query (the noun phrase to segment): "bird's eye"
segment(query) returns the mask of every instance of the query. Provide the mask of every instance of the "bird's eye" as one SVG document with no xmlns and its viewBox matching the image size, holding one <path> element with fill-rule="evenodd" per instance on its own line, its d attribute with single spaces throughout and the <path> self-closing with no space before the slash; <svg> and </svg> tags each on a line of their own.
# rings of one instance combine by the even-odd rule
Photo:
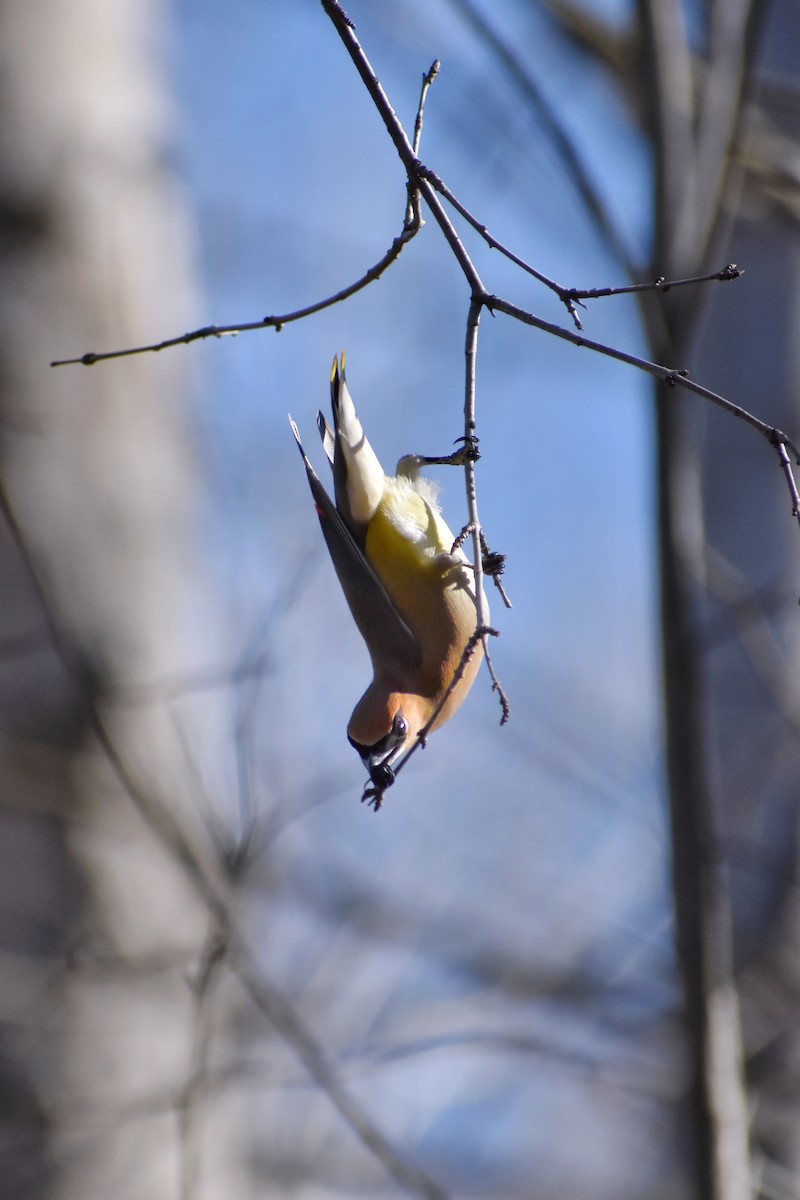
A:
<svg viewBox="0 0 800 1200">
<path fill-rule="evenodd" d="M 393 723 L 393 729 L 395 733 L 401 737 L 404 737 L 408 731 L 408 724 L 401 712 L 398 712 L 395 717 Z"/>
</svg>

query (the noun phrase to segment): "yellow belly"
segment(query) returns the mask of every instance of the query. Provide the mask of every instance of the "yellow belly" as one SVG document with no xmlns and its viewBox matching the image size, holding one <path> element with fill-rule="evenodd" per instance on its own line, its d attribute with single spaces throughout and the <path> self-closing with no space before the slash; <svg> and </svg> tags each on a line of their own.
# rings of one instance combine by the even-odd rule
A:
<svg viewBox="0 0 800 1200">
<path fill-rule="evenodd" d="M 369 524 L 366 541 L 366 552 L 395 606 L 422 645 L 423 667 L 419 679 L 425 691 L 434 696 L 448 683 L 459 663 L 465 646 L 476 627 L 474 582 L 468 569 L 450 556 L 454 538 L 439 513 L 409 486 L 387 488 L 387 492 Z M 474 664 L 469 664 L 472 675 L 482 657 L 476 651 Z M 391 480 L 389 484 L 407 483 Z"/>
</svg>

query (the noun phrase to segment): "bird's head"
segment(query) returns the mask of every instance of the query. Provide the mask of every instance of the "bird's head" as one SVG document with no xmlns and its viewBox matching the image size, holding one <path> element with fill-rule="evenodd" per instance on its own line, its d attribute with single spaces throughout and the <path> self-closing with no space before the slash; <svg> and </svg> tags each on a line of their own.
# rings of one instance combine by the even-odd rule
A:
<svg viewBox="0 0 800 1200">
<path fill-rule="evenodd" d="M 379 787 L 388 787 L 394 780 L 393 765 L 406 749 L 410 748 L 427 720 L 429 707 L 420 696 L 395 692 L 379 692 L 371 686 L 357 705 L 348 724 L 348 740 L 357 751 L 369 774 L 372 783 Z"/>
</svg>

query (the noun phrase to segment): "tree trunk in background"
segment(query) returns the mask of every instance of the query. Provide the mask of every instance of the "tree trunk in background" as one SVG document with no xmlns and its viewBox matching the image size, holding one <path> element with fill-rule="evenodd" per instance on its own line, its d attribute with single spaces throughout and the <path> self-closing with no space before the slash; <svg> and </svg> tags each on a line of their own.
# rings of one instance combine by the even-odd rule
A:
<svg viewBox="0 0 800 1200">
<path fill-rule="evenodd" d="M 120 689 L 214 657 L 215 636 L 204 605 L 209 585 L 193 550 L 197 479 L 185 411 L 187 360 L 181 354 L 51 371 L 48 359 L 137 343 L 188 326 L 193 317 L 188 225 L 179 192 L 165 167 L 170 130 L 162 63 L 166 7 L 157 0 L 44 0 L 30 5 L 16 0 L 0 10 L 2 298 L 0 302 L 1 481 L 8 503 L 0 531 L 2 622 L 0 629 L 0 898 L 3 1138 L 0 1144 L 0 1193 L 15 1197 L 172 1197 L 190 1192 L 197 1145 L 187 1097 L 197 1050 L 200 1001 L 186 983 L 208 930 L 206 911 L 159 831 L 134 805 L 92 732 L 97 712 L 144 789 L 167 802 L 173 819 L 192 829 L 201 854 L 208 850 L 185 783 L 186 763 L 167 703 L 123 703 Z M 229 1164 L 241 1151 L 221 1111 L 203 1145 L 203 1184 L 238 1195 Z M 203 712 L 206 746 L 214 718 Z"/>
<path fill-rule="evenodd" d="M 701 456 L 708 551 L 706 579 L 708 619 L 704 628 L 705 671 L 715 750 L 708 766 L 717 791 L 726 798 L 722 849 L 730 863 L 733 882 L 736 967 L 753 1104 L 751 1137 L 755 1179 L 767 1197 L 793 1194 L 800 1172 L 800 910 L 798 902 L 798 797 L 800 793 L 800 663 L 798 531 L 784 483 L 765 446 L 758 448 L 740 428 L 707 411 Z M 800 32 L 792 6 L 771 4 L 762 42 L 763 85 L 754 94 L 759 106 L 755 150 L 778 156 L 771 168 L 764 162 L 746 192 L 727 252 L 746 268 L 742 299 L 724 287 L 713 292 L 692 360 L 693 371 L 735 402 L 757 407 L 759 416 L 797 438 L 800 425 L 797 331 L 800 326 L 800 235 L 797 187 L 783 172 L 797 160 L 796 64 L 800 61 Z M 780 150 L 776 138 L 789 139 Z"/>
<path fill-rule="evenodd" d="M 796 838 L 797 780 L 800 776 L 799 707 L 796 683 L 797 597 L 786 596 L 787 564 L 797 545 L 782 474 L 742 427 L 723 414 L 662 386 L 658 398 L 659 498 L 667 760 L 670 785 L 677 940 L 695 1068 L 694 1097 L 698 1199 L 741 1200 L 752 1195 L 748 1141 L 769 1195 L 786 1186 L 784 1171 L 797 1172 L 797 1106 L 786 1097 L 799 1094 L 796 1070 L 776 1062 L 796 1040 L 797 972 L 797 916 L 788 916 L 794 889 L 779 882 L 797 869 L 780 844 L 788 828 Z M 797 409 L 787 399 L 797 388 L 792 382 L 798 259 L 779 209 L 757 199 L 757 186 L 745 189 L 745 208 L 724 244 L 714 236 L 713 259 L 699 247 L 695 258 L 675 258 L 669 251 L 686 240 L 674 217 L 680 211 L 664 181 L 658 187 L 656 270 L 672 278 L 717 270 L 732 258 L 748 271 L 740 285 L 712 289 L 699 305 L 669 296 L 658 305 L 668 337 L 650 336 L 654 359 L 691 370 L 692 375 L 777 426 L 797 433 Z M 748 1051 L 763 1054 L 761 1077 L 749 1074 L 759 1094 L 752 1134 L 744 1090 L 744 1063 Z M 688 157 L 685 173 L 655 138 L 659 169 L 674 180 L 704 164 Z M 786 45 L 773 28 L 757 68 L 763 73 L 776 46 Z M 734 212 L 735 198 L 726 189 L 717 223 L 721 229 Z M 784 939 L 791 923 L 790 954 L 773 937 L 776 922 Z M 767 10 L 775 23 L 790 21 L 773 4 Z"/>
<path fill-rule="evenodd" d="M 705 559 L 699 452 L 699 413 L 692 411 L 692 398 L 659 384 L 657 398 L 659 529 L 666 763 L 669 783 L 676 945 L 684 994 L 686 1027 L 691 1053 L 691 1101 L 696 1200 L 745 1200 L 749 1197 L 748 1116 L 744 1091 L 742 1034 L 734 974 L 730 878 L 724 842 L 724 805 L 713 780 L 711 722 L 703 660 L 704 654 L 702 585 Z M 656 348 L 655 361 L 674 363 L 688 361 L 679 342 Z"/>
<path fill-rule="evenodd" d="M 695 398 L 660 384 L 656 386 L 658 515 L 665 742 L 672 843 L 672 874 L 677 948 L 692 1069 L 690 1091 L 693 1130 L 694 1194 L 698 1200 L 747 1200 L 751 1196 L 749 1118 L 745 1089 L 743 1037 L 735 974 L 730 866 L 725 834 L 735 809 L 730 792 L 722 789 L 716 768 L 719 697 L 712 697 L 706 670 L 708 606 L 706 602 L 707 553 L 703 495 L 702 445 L 707 414 Z M 640 93 L 649 109 L 647 120 L 655 167 L 653 273 L 674 280 L 720 270 L 726 261 L 725 229 L 734 211 L 739 166 L 731 163 L 741 126 L 740 105 L 750 91 L 760 13 L 746 4 L 709 7 L 704 14 L 702 71 L 692 57 L 681 5 L 642 0 L 640 11 L 647 77 L 640 80 Z M 717 390 L 751 408 L 753 392 L 738 396 L 719 382 L 719 373 L 703 371 L 695 358 L 700 313 L 716 298 L 695 290 L 694 295 L 655 294 L 644 299 L 650 357 L 674 368 L 688 367 L 695 378 L 714 380 Z M 727 415 L 720 425 L 720 443 L 736 442 L 740 431 Z M 746 452 L 753 456 L 759 449 L 748 443 Z"/>
</svg>

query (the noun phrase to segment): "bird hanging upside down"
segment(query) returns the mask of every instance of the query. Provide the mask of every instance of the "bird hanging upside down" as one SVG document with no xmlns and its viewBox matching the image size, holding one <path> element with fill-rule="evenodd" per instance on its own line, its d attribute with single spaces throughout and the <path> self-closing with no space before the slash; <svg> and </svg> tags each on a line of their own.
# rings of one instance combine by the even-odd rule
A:
<svg viewBox="0 0 800 1200">
<path fill-rule="evenodd" d="M 349 718 L 348 738 L 361 757 L 379 794 L 394 781 L 393 765 L 430 721 L 429 732 L 439 728 L 455 713 L 467 695 L 480 666 L 482 650 L 476 634 L 477 618 L 474 572 L 444 520 L 437 501 L 435 485 L 418 475 L 422 465 L 464 462 L 464 450 L 443 459 L 409 455 L 400 459 L 395 476 L 386 476 L 363 431 L 346 384 L 343 354 L 340 363 L 334 358 L 331 380 L 333 430 L 319 412 L 318 427 L 333 471 L 335 507 L 306 456 L 295 424 L 289 419 L 304 462 L 317 513 L 339 581 L 372 661 L 373 679 Z M 463 672 L 451 692 L 446 694 L 460 666 Z M 463 662 L 468 645 L 472 652 Z"/>
</svg>

